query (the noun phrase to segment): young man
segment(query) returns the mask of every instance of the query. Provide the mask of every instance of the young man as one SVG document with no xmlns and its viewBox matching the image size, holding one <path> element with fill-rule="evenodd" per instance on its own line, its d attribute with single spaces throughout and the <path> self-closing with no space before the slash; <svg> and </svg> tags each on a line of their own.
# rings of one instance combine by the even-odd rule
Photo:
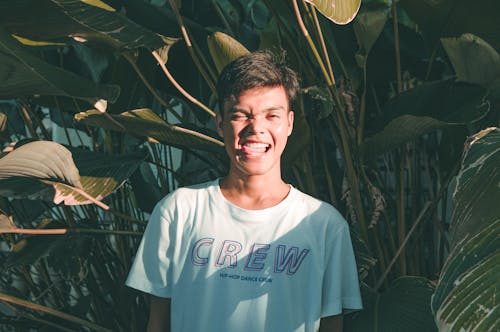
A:
<svg viewBox="0 0 500 332">
<path fill-rule="evenodd" d="M 269 53 L 260 51 L 239 58 L 228 65 L 219 76 L 218 89 L 221 111 L 216 118 L 219 134 L 223 137 L 231 164 L 227 177 L 203 184 L 176 190 L 160 201 L 153 212 L 129 275 L 127 285 L 152 295 L 148 331 L 225 332 L 241 332 L 342 331 L 342 309 L 361 309 L 361 304 L 356 267 L 347 223 L 332 206 L 302 193 L 281 180 L 280 159 L 293 126 L 294 114 L 290 107 L 299 89 L 296 74 Z"/>
</svg>

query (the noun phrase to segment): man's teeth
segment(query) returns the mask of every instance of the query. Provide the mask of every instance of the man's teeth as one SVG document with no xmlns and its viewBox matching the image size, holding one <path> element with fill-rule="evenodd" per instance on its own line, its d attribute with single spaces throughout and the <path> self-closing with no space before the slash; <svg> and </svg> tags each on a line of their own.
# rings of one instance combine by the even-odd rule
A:
<svg viewBox="0 0 500 332">
<path fill-rule="evenodd" d="M 260 149 L 269 147 L 268 146 L 268 144 L 260 143 L 247 143 L 243 145 L 250 148 Z"/>
<path fill-rule="evenodd" d="M 269 144 L 261 143 L 246 143 L 242 146 L 242 150 L 245 152 L 254 153 L 261 153 L 266 152 L 269 147 Z"/>
</svg>

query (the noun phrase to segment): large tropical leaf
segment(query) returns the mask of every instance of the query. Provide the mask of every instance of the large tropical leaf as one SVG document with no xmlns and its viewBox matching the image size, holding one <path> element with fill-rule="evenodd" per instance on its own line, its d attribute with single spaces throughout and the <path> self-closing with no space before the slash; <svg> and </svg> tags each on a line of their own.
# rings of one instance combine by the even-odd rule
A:
<svg viewBox="0 0 500 332">
<path fill-rule="evenodd" d="M 500 80 L 500 57 L 498 52 L 482 39 L 471 34 L 465 34 L 457 38 L 443 38 L 441 41 L 455 70 L 458 80 L 466 82 L 474 83 L 486 86 L 490 85 L 492 82 Z"/>
<path fill-rule="evenodd" d="M 109 155 L 76 148 L 69 148 L 73 155 L 74 162 L 79 170 L 82 187 L 85 193 L 98 200 L 102 199 L 110 194 L 122 185 L 137 169 L 146 157 L 145 151 L 140 151 L 136 153 L 121 155 Z M 88 204 L 93 202 L 86 197 L 79 194 L 72 188 L 64 184 L 58 184 L 61 191 L 73 199 L 65 199 L 65 205 L 75 205 Z"/>
<path fill-rule="evenodd" d="M 0 20 L 3 26 L 12 33 L 35 40 L 50 40 L 68 37 L 74 38 L 80 41 L 88 41 L 118 50 L 128 50 L 140 47 L 146 47 L 150 49 L 155 49 L 164 45 L 164 38 L 136 24 L 117 12 L 113 8 L 101 1 L 47 0 L 32 1 L 28 0 L 18 0 L 8 1 L 2 0 L 0 4 Z"/>
<path fill-rule="evenodd" d="M 467 146 L 461 170 L 457 176 L 457 185 L 453 199 L 453 211 L 451 219 L 451 250 L 442 271 L 437 288 L 432 300 L 432 306 L 440 331 L 495 331 L 500 323 L 500 307 L 497 300 L 499 296 L 500 264 L 500 207 L 498 203 L 500 199 L 500 168 L 500 129 L 490 128 L 479 133 L 472 137 Z"/>
<path fill-rule="evenodd" d="M 353 26 L 357 41 L 358 41 L 359 49 L 356 55 L 356 59 L 360 67 L 365 67 L 366 63 L 366 58 L 381 33 L 382 32 L 388 17 L 389 9 L 386 5 L 378 5 L 376 6 L 372 6 L 360 11 L 355 20 Z"/>
<path fill-rule="evenodd" d="M 0 159 L 0 195 L 8 197 L 37 199 L 38 198 L 57 204 L 76 205 L 95 203 L 117 189 L 137 168 L 144 158 L 144 154 L 117 156 L 109 156 L 81 149 L 71 148 L 71 152 L 66 148 L 58 143 L 47 141 L 36 141 L 21 146 Z"/>
<path fill-rule="evenodd" d="M 391 287 L 381 293 L 375 293 L 368 291 L 363 291 L 363 304 L 364 308 L 362 311 L 349 315 L 344 318 L 345 325 L 344 332 L 365 331 L 394 332 L 399 332 L 403 331 L 410 332 L 431 332 L 437 330 L 432 315 L 430 307 L 430 299 L 434 289 L 433 284 L 425 278 L 415 277 L 403 277 L 396 280 Z"/>
<path fill-rule="evenodd" d="M 112 115 L 95 110 L 91 110 L 77 114 L 75 117 L 76 120 L 88 125 L 121 132 L 127 133 L 142 139 L 155 143 L 160 143 L 182 148 L 198 149 L 212 151 L 222 151 L 223 143 L 217 139 L 197 131 L 169 124 L 156 114 L 149 109 L 139 109 L 122 113 L 118 115 Z"/>
<path fill-rule="evenodd" d="M 108 100 L 112 102 L 118 97 L 119 91 L 119 87 L 111 85 L 96 84 L 71 72 L 63 70 L 59 67 L 51 65 L 30 53 L 23 45 L 9 35 L 5 30 L 0 27 L 0 76 L 2 80 L 0 87 L 0 98 L 7 98 L 18 97 L 26 95 L 53 95 L 70 96 L 78 98 L 96 100 L 100 98 Z"/>
<path fill-rule="evenodd" d="M 28 197 L 33 198 L 43 197 L 45 199 L 54 197 L 55 193 L 53 188 L 41 181 L 49 181 L 52 183 L 63 183 L 78 188 L 82 188 L 79 173 L 74 163 L 70 151 L 58 143 L 47 141 L 38 141 L 29 143 L 23 145 L 9 153 L 0 159 L 0 195 L 9 197 L 20 198 Z"/>
<path fill-rule="evenodd" d="M 462 167 L 457 176 L 457 186 L 454 193 L 453 200 L 453 212 L 451 218 L 451 250 L 467 236 L 472 236 L 479 232 L 485 227 L 490 224 L 500 216 L 500 206 L 498 202 L 500 198 L 500 166 L 500 129 L 496 128 L 490 128 L 482 131 L 473 136 L 467 144 L 464 158 L 462 163 Z"/>
<path fill-rule="evenodd" d="M 230 36 L 224 33 L 220 32 L 216 32 L 211 35 L 207 37 L 207 41 L 209 50 L 213 60 L 219 73 L 220 73 L 225 66 L 230 62 L 241 56 L 248 54 L 250 52 L 242 44 Z"/>
<path fill-rule="evenodd" d="M 384 106 L 382 115 L 372 123 L 372 128 L 376 133 L 365 140 L 360 149 L 366 160 L 390 150 L 406 142 L 433 130 L 447 126 L 461 125 L 473 122 L 485 116 L 491 107 L 484 99 L 486 93 L 485 89 L 477 85 L 458 83 L 446 80 L 421 85 L 402 94 Z"/>
<path fill-rule="evenodd" d="M 351 22 L 356 16 L 361 4 L 361 0 L 304 0 L 314 5 L 323 15 L 332 21 L 338 24 L 347 24 Z"/>
<path fill-rule="evenodd" d="M 500 11 L 500 2 L 493 0 L 461 1 L 452 0 L 401 0 L 400 2 L 410 16 L 418 25 L 431 39 L 436 40 L 443 37 L 457 37 L 465 33 L 471 33 L 485 40 L 496 49 L 500 50 L 500 34 L 498 28 L 498 14 Z"/>
</svg>

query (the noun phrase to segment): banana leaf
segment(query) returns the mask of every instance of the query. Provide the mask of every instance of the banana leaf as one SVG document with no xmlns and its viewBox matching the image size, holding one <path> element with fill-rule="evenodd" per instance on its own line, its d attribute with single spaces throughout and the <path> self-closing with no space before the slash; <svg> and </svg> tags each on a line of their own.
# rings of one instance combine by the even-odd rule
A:
<svg viewBox="0 0 500 332">
<path fill-rule="evenodd" d="M 120 156 L 109 156 L 81 149 L 72 148 L 68 149 L 60 144 L 48 141 L 36 141 L 25 144 L 9 153 L 0 159 L 0 195 L 15 198 L 42 199 L 56 204 L 75 205 L 94 203 L 108 195 L 121 186 L 126 179 L 135 171 L 144 158 L 144 153 Z"/>
<path fill-rule="evenodd" d="M 111 102 L 115 101 L 119 94 L 119 87 L 114 85 L 98 84 L 56 66 L 49 64 L 36 56 L 29 52 L 27 47 L 23 45 L 13 38 L 7 31 L 0 27 L 0 77 L 3 78 L 0 87 L 0 98 L 8 98 L 19 97 L 29 95 L 49 95 L 70 96 L 82 99 L 91 100 L 95 102 L 98 99 L 104 99 Z"/>
<path fill-rule="evenodd" d="M 457 37 L 465 33 L 471 33 L 483 39 L 497 50 L 500 50 L 500 35 L 498 32 L 498 14 L 500 11 L 500 2 L 493 0 L 461 1 L 451 0 L 435 0 L 431 1 L 411 0 L 401 0 L 400 4 L 430 39 L 436 41 L 440 38 L 445 37 Z"/>
<path fill-rule="evenodd" d="M 490 105 L 484 100 L 487 92 L 482 86 L 445 80 L 423 84 L 403 93 L 384 106 L 381 116 L 374 120 L 370 130 L 377 132 L 367 138 L 360 147 L 361 152 L 365 159 L 368 160 L 397 147 L 430 131 L 449 126 L 459 126 L 472 123 L 484 117 L 490 111 Z"/>
<path fill-rule="evenodd" d="M 225 66 L 230 62 L 235 59 L 239 57 L 249 53 L 249 51 L 239 42 L 237 40 L 226 34 L 221 32 L 216 32 L 207 37 L 207 42 L 210 53 L 213 60 L 216 66 L 218 72 L 220 73 Z"/>
<path fill-rule="evenodd" d="M 453 212 L 451 218 L 450 253 L 441 272 L 438 286 L 432 300 L 432 306 L 440 331 L 493 331 L 498 327 L 500 307 L 497 300 L 499 295 L 500 265 L 500 207 L 498 203 L 500 199 L 500 168 L 500 130 L 496 128 L 489 128 L 473 136 L 467 144 L 461 170 L 457 176 L 457 183 L 453 198 Z"/>
<path fill-rule="evenodd" d="M 441 41 L 452 64 L 459 81 L 474 83 L 487 87 L 496 81 L 500 81 L 500 57 L 498 52 L 486 42 L 480 38 L 471 34 L 465 34 L 457 38 L 442 38 Z"/>
<path fill-rule="evenodd" d="M 347 24 L 351 22 L 356 16 L 361 5 L 361 0 L 305 0 L 305 2 L 311 3 L 326 17 L 330 20 L 338 24 Z"/>
<path fill-rule="evenodd" d="M 166 39 L 133 22 L 122 15 L 112 7 L 101 1 L 45 0 L 32 1 L 28 0 L 15 0 L 11 1 L 0 1 L 0 20 L 3 26 L 12 33 L 34 40 L 57 40 L 70 37 L 83 42 L 90 42 L 99 46 L 121 51 L 135 49 L 139 47 L 145 47 L 151 49 L 155 49 L 163 46 Z"/>
<path fill-rule="evenodd" d="M 126 133 L 147 141 L 165 144 L 181 148 L 198 149 L 215 152 L 219 152 L 223 151 L 223 142 L 217 139 L 197 131 L 170 124 L 165 121 L 155 113 L 149 109 L 139 109 L 122 113 L 118 115 L 113 115 L 100 112 L 96 110 L 91 110 L 77 114 L 75 117 L 76 120 L 88 125 Z"/>
</svg>

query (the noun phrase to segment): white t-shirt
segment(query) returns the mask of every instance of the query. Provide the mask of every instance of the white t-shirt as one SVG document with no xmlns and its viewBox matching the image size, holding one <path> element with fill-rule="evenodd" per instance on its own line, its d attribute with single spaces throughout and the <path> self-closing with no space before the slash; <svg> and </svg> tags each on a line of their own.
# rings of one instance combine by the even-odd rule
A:
<svg viewBox="0 0 500 332">
<path fill-rule="evenodd" d="M 356 266 L 347 223 L 337 210 L 330 205 L 305 194 L 292 187 L 287 197 L 277 205 L 263 210 L 248 210 L 237 207 L 225 199 L 216 180 L 196 186 L 178 189 L 161 200 L 153 211 L 126 283 L 130 287 L 161 297 L 172 298 L 171 323 L 173 332 L 216 332 L 229 331 L 244 332 L 269 331 L 274 332 L 303 331 L 312 332 L 318 330 L 320 318 L 342 313 L 342 309 L 361 309 L 362 305 L 359 290 Z"/>
</svg>

